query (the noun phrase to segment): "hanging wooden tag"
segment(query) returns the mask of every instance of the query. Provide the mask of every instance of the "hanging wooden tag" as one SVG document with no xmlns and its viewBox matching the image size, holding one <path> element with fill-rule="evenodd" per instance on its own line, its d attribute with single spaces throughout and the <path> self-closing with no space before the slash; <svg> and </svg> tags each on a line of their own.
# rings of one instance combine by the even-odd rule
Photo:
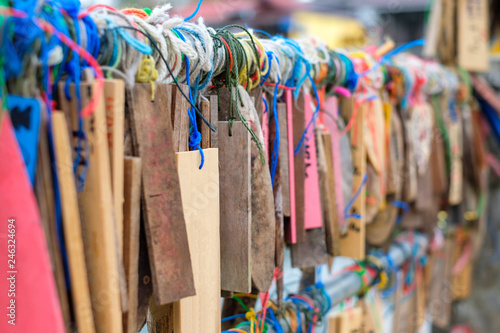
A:
<svg viewBox="0 0 500 333">
<path fill-rule="evenodd" d="M 387 242 L 395 225 L 395 221 L 398 215 L 399 208 L 393 204 L 393 200 L 401 200 L 403 183 L 404 153 L 402 127 L 399 115 L 395 112 L 391 112 L 391 127 L 389 144 L 388 183 L 387 190 L 388 196 L 386 197 L 387 205 L 385 210 L 380 210 L 375 217 L 373 222 L 367 225 L 366 238 L 368 243 L 376 246 L 380 246 Z"/>
<path fill-rule="evenodd" d="M 352 160 L 348 135 L 339 136 L 339 129 L 342 130 L 345 126 L 342 119 L 337 116 L 338 110 L 338 102 L 336 97 L 331 97 L 326 100 L 324 105 L 325 109 L 324 112 L 328 112 L 332 117 L 324 117 L 325 125 L 329 130 L 331 134 L 331 145 L 333 164 L 333 173 L 335 184 L 336 214 L 337 224 L 339 228 L 339 232 L 344 231 L 345 223 L 344 211 L 345 203 L 347 203 L 352 192 L 352 179 L 353 175 Z"/>
<path fill-rule="evenodd" d="M 436 139 L 432 141 L 432 147 L 430 160 L 434 162 L 430 164 L 430 168 L 432 168 L 432 174 L 433 194 L 439 198 L 445 195 L 448 189 L 448 179 L 446 175 L 445 148 L 441 133 L 438 137 L 436 134 Z M 440 133 L 438 128 L 436 124 L 434 126 L 434 133 Z"/>
<path fill-rule="evenodd" d="M 314 126 L 310 126 L 304 140 L 305 179 L 304 180 L 304 205 L 305 227 L 306 229 L 321 228 L 322 226 L 321 203 L 320 198 L 318 178 L 318 168 L 316 142 L 314 130 Z M 304 101 L 305 127 L 309 124 L 313 117 L 313 113 L 311 103 L 311 94 L 305 94 Z"/>
<path fill-rule="evenodd" d="M 426 315 L 427 300 L 426 293 L 426 285 L 424 277 L 424 273 L 423 268 L 418 268 L 416 274 L 417 274 L 416 279 L 417 279 L 416 290 L 416 323 L 418 329 L 423 325 Z"/>
<path fill-rule="evenodd" d="M 189 104 L 184 96 L 189 96 L 189 89 L 187 85 L 180 85 L 182 92 L 176 85 L 172 85 L 171 113 L 174 142 L 174 152 L 190 151 L 188 146 L 190 121 L 188 111 Z M 156 91 L 155 93 L 155 100 L 156 98 Z"/>
<path fill-rule="evenodd" d="M 292 266 L 299 268 L 308 268 L 328 263 L 328 255 L 325 242 L 325 233 L 323 228 L 315 228 L 306 231 L 306 236 L 304 241 L 295 244 L 291 244 L 291 248 Z"/>
<path fill-rule="evenodd" d="M 229 121 L 218 121 L 219 169 L 220 181 L 220 226 L 221 248 L 221 290 L 249 293 L 251 289 L 251 205 L 250 135 L 242 122 L 236 121 L 232 123 L 232 136 L 229 136 Z"/>
<path fill-rule="evenodd" d="M 123 319 L 124 327 L 124 333 L 136 333 L 138 300 L 139 272 L 138 274 L 139 262 L 140 222 L 141 174 L 142 168 L 141 159 L 137 157 L 126 156 L 124 159 L 124 199 L 123 212 L 124 222 L 123 259 L 128 291 L 128 310 Z"/>
<path fill-rule="evenodd" d="M 430 284 L 430 304 L 429 309 L 431 313 L 434 325 L 445 330 L 450 323 L 452 294 L 451 287 L 451 278 L 453 259 L 454 244 L 453 231 L 449 230 L 446 236 L 445 244 L 441 253 L 435 255 L 435 259 L 432 266 L 433 268 Z"/>
<path fill-rule="evenodd" d="M 76 188 L 74 179 L 71 147 L 68 132 L 68 128 L 64 114 L 55 110 L 52 114 L 52 125 L 58 182 L 61 198 L 62 217 L 64 228 L 64 235 L 68 259 L 73 307 L 75 315 L 77 327 L 79 332 L 95 332 L 94 321 L 92 310 L 84 248 Z"/>
<path fill-rule="evenodd" d="M 221 332 L 220 277 L 220 250 L 219 219 L 219 170 L 218 149 L 204 149 L 204 155 L 205 159 L 203 169 L 198 169 L 201 159 L 199 151 L 177 153 L 177 165 L 181 190 L 183 207 L 190 250 L 193 266 L 193 271 L 196 295 L 176 302 L 173 309 L 174 331 L 179 333 L 202 332 Z"/>
<path fill-rule="evenodd" d="M 243 88 L 239 88 L 241 99 L 245 103 L 240 103 L 240 112 L 254 132 L 263 149 L 264 163 L 262 163 L 260 151 L 254 138 L 251 138 L 250 148 L 251 156 L 251 239 L 252 248 L 251 259 L 252 264 L 251 266 L 252 282 L 257 290 L 264 292 L 270 288 L 273 277 L 274 270 L 275 240 L 275 232 L 276 224 L 274 206 L 273 184 L 271 182 L 271 178 L 266 145 L 257 109 Z M 257 97 L 258 105 L 263 100 L 261 95 Z M 274 125 L 272 125 L 273 133 L 275 133 Z M 269 116 L 266 112 L 265 117 Z"/>
<path fill-rule="evenodd" d="M 456 47 L 455 40 L 456 42 L 455 15 L 455 10 L 456 0 L 441 0 L 442 12 L 441 20 L 440 35 L 438 43 L 438 52 L 441 60 L 443 64 L 452 66 L 456 64 Z"/>
<path fill-rule="evenodd" d="M 84 190 L 79 193 L 79 204 L 85 242 L 85 252 L 87 257 L 91 296 L 97 332 L 105 331 L 122 332 L 122 319 L 119 256 L 111 184 L 111 180 L 104 99 L 101 98 L 92 114 L 83 120 L 83 127 L 87 140 L 89 154 L 86 156 L 89 167 L 87 171 Z M 60 103 L 68 119 L 69 128 L 71 133 L 78 133 L 77 101 L 74 84 L 70 86 L 71 100 L 67 100 L 63 91 L 65 85 L 60 85 Z M 94 84 L 84 82 L 80 86 L 81 104 L 82 108 L 90 102 L 93 97 Z M 73 146 L 76 152 L 78 139 L 74 134 L 73 139 Z M 98 296 L 104 293 L 110 296 L 105 299 Z"/>
<path fill-rule="evenodd" d="M 210 121 L 211 125 L 215 128 L 215 132 L 213 131 L 210 132 L 210 147 L 213 148 L 218 148 L 218 134 L 219 132 L 217 128 L 218 124 L 218 105 L 217 96 L 216 96 L 210 95 L 212 96 L 207 96 L 209 97 L 210 105 Z"/>
<path fill-rule="evenodd" d="M 337 316 L 336 323 L 336 328 L 335 333 L 356 333 L 361 332 L 362 318 L 362 309 L 359 305 L 351 309 L 345 310 Z"/>
<path fill-rule="evenodd" d="M 340 255 L 340 233 L 337 218 L 337 203 L 335 189 L 335 182 L 332 151 L 331 140 L 331 134 L 325 131 L 317 131 L 318 153 L 318 164 L 319 180 L 321 195 L 321 205 L 322 209 L 323 223 L 325 230 L 325 234 L 326 248 L 329 255 L 334 256 Z"/>
<path fill-rule="evenodd" d="M 210 148 L 210 133 L 211 131 L 209 127 L 200 119 L 198 122 L 198 127 L 200 130 L 202 138 L 200 144 L 202 149 L 205 149 Z M 208 101 L 202 101 L 201 104 L 201 112 L 204 118 L 210 121 L 210 114 L 211 110 L 210 107 L 210 102 Z"/>
<path fill-rule="evenodd" d="M 362 319 L 361 324 L 360 333 L 381 333 L 377 327 L 377 325 L 381 325 L 383 322 L 381 315 L 382 314 L 381 310 L 382 310 L 380 302 L 376 294 L 374 300 L 364 298 L 361 302 L 362 314 Z M 379 326 L 380 330 L 383 328 Z"/>
<path fill-rule="evenodd" d="M 382 200 L 386 198 L 382 198 L 381 183 L 383 180 L 371 164 L 367 163 L 367 179 L 365 192 L 367 197 L 366 200 L 365 216 L 366 214 L 365 222 L 367 225 L 371 224 L 374 220 L 377 214 L 380 211 Z"/>
<path fill-rule="evenodd" d="M 287 99 L 287 105 L 292 104 L 292 114 L 293 118 L 292 122 L 293 126 L 293 144 L 291 147 L 293 152 L 294 166 L 294 182 L 295 204 L 295 215 L 296 241 L 300 242 L 305 240 L 305 161 L 305 155 L 303 151 L 295 153 L 295 151 L 301 139 L 305 129 L 305 94 L 301 93 L 298 99 L 292 101 Z"/>
<path fill-rule="evenodd" d="M 366 153 L 363 141 L 364 136 L 363 131 L 365 119 L 364 114 L 365 114 L 366 104 L 361 104 L 358 107 L 355 123 L 350 131 L 351 137 L 351 145 L 354 175 L 352 195 L 359 191 L 359 194 L 353 202 L 351 207 L 347 214 L 359 214 L 359 218 L 348 218 L 348 228 L 347 234 L 341 235 L 340 242 L 341 249 L 340 250 L 342 256 L 358 259 L 363 259 L 365 255 L 365 203 L 366 197 L 364 188 L 362 188 L 363 182 L 366 176 Z"/>
<path fill-rule="evenodd" d="M 451 285 L 452 290 L 453 300 L 462 300 L 468 298 L 470 294 L 472 278 L 472 244 L 467 232 L 461 229 L 457 229 L 456 241 L 453 256 L 452 287 Z"/>
<path fill-rule="evenodd" d="M 104 82 L 104 96 L 106 113 L 107 131 L 107 135 L 111 172 L 112 190 L 114 206 L 116 229 L 117 227 L 117 237 L 120 254 L 122 257 L 123 239 L 123 185 L 124 134 L 125 90 L 124 81 L 113 79 L 106 79 Z"/>
<path fill-rule="evenodd" d="M 286 96 L 287 131 L 288 160 L 289 162 L 288 166 L 289 172 L 290 204 L 290 218 L 285 220 L 285 240 L 290 243 L 295 243 L 298 241 L 297 234 L 297 220 L 295 180 L 296 174 L 295 168 L 294 141 L 295 133 L 294 135 L 293 114 L 294 116 L 293 109 L 292 92 L 288 90 L 285 92 Z"/>
<path fill-rule="evenodd" d="M 162 84 L 156 84 L 155 100 L 151 102 L 151 86 L 147 84 L 135 84 L 133 92 L 132 122 L 134 150 L 142 160 L 142 192 L 143 204 L 142 209 L 145 225 L 152 276 L 153 287 L 156 303 L 160 305 L 175 301 L 195 294 L 189 249 L 188 245 L 177 170 L 175 159 L 169 106 L 171 105 L 171 86 Z"/>
<path fill-rule="evenodd" d="M 404 170 L 405 180 L 407 180 L 403 182 L 403 187 L 404 191 L 403 200 L 408 203 L 410 203 L 416 200 L 417 193 L 418 189 L 417 181 L 417 167 L 415 157 L 415 150 L 414 143 L 412 139 L 414 129 L 411 126 L 410 121 L 403 118 L 404 131 L 405 153 L 405 163 Z"/>
<path fill-rule="evenodd" d="M 42 114 L 38 152 L 38 158 L 34 189 L 40 212 L 41 220 L 45 233 L 54 276 L 56 284 L 64 320 L 67 328 L 72 322 L 62 256 L 58 235 L 56 216 L 56 192 L 59 188 L 54 188 L 54 172 L 56 171 L 53 167 L 49 150 L 47 115 L 43 109 Z"/>
<path fill-rule="evenodd" d="M 449 127 L 449 132 L 451 147 L 451 171 L 450 178 L 449 201 L 449 205 L 459 205 L 462 201 L 463 189 L 462 191 L 463 183 L 463 175 L 462 152 L 462 125 L 461 121 L 460 116 L 457 116 L 457 120 L 451 123 Z"/>
<path fill-rule="evenodd" d="M 280 134 L 279 161 L 279 165 L 280 179 L 282 198 L 282 211 L 284 216 L 289 217 L 291 216 L 290 193 L 290 180 L 289 157 L 288 153 L 289 149 L 288 135 L 287 108 L 286 103 L 278 103 L 277 106 L 278 118 L 280 130 Z"/>
<path fill-rule="evenodd" d="M 469 71 L 476 72 L 488 72 L 490 60 L 489 49 L 489 5 L 487 0 L 458 0 L 457 5 L 457 15 L 458 43 L 457 51 L 458 65 Z"/>
<path fill-rule="evenodd" d="M 66 332 L 60 307 L 54 278 L 40 217 L 32 187 L 14 131 L 11 121 L 7 112 L 0 115 L 1 120 L 0 135 L 0 185 L 0 219 L 3 225 L 3 229 L 0 233 L 0 244 L 5 253 L 0 265 L 3 277 L 0 281 L 0 286 L 4 292 L 0 293 L 0 300 L 4 307 L 4 313 L 3 318 L 0 322 L 0 332 L 31 332 L 35 333 L 50 332 L 61 333 Z"/>
</svg>

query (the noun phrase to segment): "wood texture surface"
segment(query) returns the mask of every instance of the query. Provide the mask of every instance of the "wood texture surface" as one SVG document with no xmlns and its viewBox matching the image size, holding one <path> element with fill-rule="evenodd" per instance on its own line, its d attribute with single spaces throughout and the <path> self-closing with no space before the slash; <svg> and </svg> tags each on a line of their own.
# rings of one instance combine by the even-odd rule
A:
<svg viewBox="0 0 500 333">
<path fill-rule="evenodd" d="M 61 199 L 62 218 L 64 227 L 64 234 L 70 274 L 73 308 L 79 333 L 80 332 L 95 332 L 94 321 L 91 302 L 88 277 L 85 257 L 81 223 L 78 205 L 78 201 L 74 178 L 71 148 L 67 125 L 65 117 L 62 112 L 54 111 L 52 114 L 52 127 L 54 142 L 58 179 L 58 183 Z"/>
<path fill-rule="evenodd" d="M 337 218 L 337 205 L 335 191 L 335 180 L 333 166 L 332 144 L 331 139 L 331 134 L 326 132 L 318 132 L 318 160 L 323 162 L 318 162 L 319 179 L 323 220 L 323 224 L 325 231 L 326 250 L 332 256 L 336 256 L 340 255 L 340 233 Z"/>
<path fill-rule="evenodd" d="M 220 265 L 219 186 L 219 174 L 218 149 L 204 149 L 205 161 L 203 168 L 199 170 L 200 156 L 199 151 L 177 153 L 177 164 L 181 189 L 182 199 L 193 269 L 194 280 L 196 291 L 196 296 L 186 298 L 174 303 L 173 313 L 174 329 L 175 333 L 206 332 L 221 332 Z"/>
<path fill-rule="evenodd" d="M 210 148 L 210 139 L 211 141 L 210 134 L 211 130 L 210 129 L 201 119 L 198 126 L 202 136 L 201 144 L 201 148 L 204 149 Z M 201 104 L 201 112 L 203 116 L 206 120 L 210 122 L 210 102 L 208 101 L 202 101 Z"/>
<path fill-rule="evenodd" d="M 282 103 L 278 103 L 277 108 L 280 132 L 279 162 L 279 169 L 281 182 L 282 203 L 282 207 L 283 215 L 289 217 L 291 216 L 290 193 L 290 176 L 289 169 L 288 146 L 288 139 L 287 116 L 286 104 Z"/>
<path fill-rule="evenodd" d="M 305 218 L 304 214 L 305 204 L 305 165 L 304 152 L 294 154 L 295 201 L 296 213 L 296 236 L 297 242 L 301 242 L 306 239 L 305 228 Z M 298 145 L 305 129 L 304 97 L 304 95 L 300 93 L 298 100 L 293 100 L 293 146 L 294 152 Z"/>
<path fill-rule="evenodd" d="M 107 128 L 107 135 L 109 151 L 109 155 L 111 170 L 112 188 L 118 245 L 120 252 L 120 256 L 123 246 L 123 177 L 124 141 L 124 123 L 125 101 L 125 88 L 123 80 L 111 79 L 106 79 L 104 83 L 104 93 Z"/>
<path fill-rule="evenodd" d="M 187 151 L 189 150 L 188 144 L 189 140 L 189 132 L 190 122 L 188 112 L 189 103 L 183 95 L 183 91 L 186 96 L 189 96 L 189 90 L 187 85 L 181 85 L 182 91 L 175 85 L 172 85 L 171 88 L 172 89 L 171 110 L 173 133 L 174 140 L 173 142 L 174 152 Z M 155 96 L 156 99 L 156 93 Z"/>
<path fill-rule="evenodd" d="M 213 148 L 218 148 L 218 134 L 219 132 L 217 127 L 218 125 L 218 105 L 217 96 L 209 96 L 210 106 L 210 118 L 209 120 L 211 124 L 216 130 L 215 132 L 211 131 L 210 136 L 210 147 Z"/>
<path fill-rule="evenodd" d="M 128 311 L 124 315 L 123 321 L 125 333 L 135 333 L 137 328 L 138 291 L 139 277 L 138 268 L 139 264 L 140 221 L 141 195 L 141 176 L 142 166 L 141 159 L 137 157 L 126 156 L 124 159 L 124 194 L 123 217 L 124 224 L 123 233 L 124 237 L 123 242 L 123 256 L 124 266 L 128 291 Z"/>
<path fill-rule="evenodd" d="M 78 197 L 84 238 L 85 250 L 88 266 L 91 296 L 97 333 L 113 332 L 122 333 L 122 314 L 120 280 L 119 257 L 111 184 L 111 178 L 107 137 L 105 106 L 102 96 L 94 112 L 88 117 L 83 120 L 83 127 L 85 131 L 89 148 L 88 162 L 89 166 L 86 176 L 85 187 Z M 62 93 L 61 105 L 66 115 L 71 132 L 76 131 L 78 122 L 77 115 L 78 110 L 74 84 L 70 88 L 72 98 L 69 102 Z M 94 86 L 88 83 L 80 84 L 82 108 L 92 99 Z M 73 145 L 77 141 L 73 136 Z"/>
<path fill-rule="evenodd" d="M 142 210 L 145 226 L 155 299 L 157 304 L 161 305 L 175 301 L 195 294 L 189 249 L 188 244 L 179 183 L 175 158 L 169 106 L 171 105 L 171 86 L 162 84 L 156 86 L 154 102 L 150 101 L 151 88 L 149 84 L 135 84 L 133 92 L 132 126 L 134 150 L 142 160 Z"/>
<path fill-rule="evenodd" d="M 356 199 L 353 203 L 348 214 L 360 214 L 361 219 L 351 218 L 347 219 L 348 227 L 347 234 L 341 235 L 340 240 L 340 252 L 342 256 L 354 258 L 359 260 L 365 258 L 365 232 L 366 228 L 364 219 L 365 213 L 365 202 L 366 196 L 363 188 Z M 354 175 L 353 176 L 353 195 L 360 189 L 366 173 L 366 157 L 365 146 L 363 142 L 364 115 L 367 104 L 361 104 L 357 112 L 355 123 L 350 131 L 351 139 L 351 145 Z"/>
<path fill-rule="evenodd" d="M 219 121 L 218 126 L 219 169 L 220 181 L 220 226 L 221 248 L 221 290 L 249 293 L 251 289 L 251 197 L 250 189 L 251 185 L 250 172 L 250 134 L 241 122 L 233 122 L 232 129 L 232 136 L 228 136 L 229 122 Z"/>
</svg>

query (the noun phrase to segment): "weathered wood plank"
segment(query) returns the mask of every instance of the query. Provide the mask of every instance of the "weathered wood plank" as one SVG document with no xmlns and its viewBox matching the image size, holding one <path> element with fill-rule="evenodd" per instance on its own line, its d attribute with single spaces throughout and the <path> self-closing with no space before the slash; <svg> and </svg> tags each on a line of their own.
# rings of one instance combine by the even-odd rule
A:
<svg viewBox="0 0 500 333">
<path fill-rule="evenodd" d="M 241 122 L 233 122 L 232 129 L 232 136 L 228 135 L 229 123 L 225 121 L 218 121 L 219 138 L 218 136 L 219 157 L 220 195 L 220 225 L 221 247 L 221 290 L 249 293 L 251 289 L 251 259 L 250 255 L 251 245 L 251 224 L 250 167 L 250 134 Z"/>
<path fill-rule="evenodd" d="M 199 127 L 201 134 L 202 138 L 201 143 L 201 148 L 204 149 L 210 148 L 210 144 L 211 136 L 210 138 L 211 131 L 209 127 L 202 121 L 199 122 Z M 207 101 L 202 101 L 201 104 L 201 112 L 204 118 L 210 121 L 210 103 Z"/>
<path fill-rule="evenodd" d="M 195 294 L 189 249 L 188 244 L 177 170 L 175 159 L 170 115 L 171 95 L 171 86 L 157 83 L 154 101 L 150 101 L 150 84 L 135 84 L 133 92 L 132 125 L 134 150 L 142 160 L 142 211 L 145 225 L 152 276 L 153 287 L 156 303 L 160 305 L 175 301 Z"/>
<path fill-rule="evenodd" d="M 142 169 L 141 158 L 126 156 L 124 159 L 124 197 L 123 214 L 124 220 L 123 259 L 127 285 L 128 287 L 128 312 L 123 316 L 124 329 L 124 333 L 137 333 L 137 328 L 138 289 L 139 279 L 139 275 L 138 271 L 139 261 L 140 225 L 141 173 Z"/>
<path fill-rule="evenodd" d="M 353 160 L 353 168 L 354 172 L 353 179 L 353 195 L 359 188 L 359 195 L 353 203 L 348 213 L 351 214 L 358 214 L 362 217 L 360 219 L 352 218 L 348 218 L 348 233 L 340 236 L 340 251 L 342 256 L 354 258 L 359 260 L 365 258 L 365 232 L 366 228 L 364 219 L 365 213 L 365 201 L 366 197 L 364 189 L 361 189 L 364 177 L 366 176 L 366 155 L 365 146 L 363 143 L 363 131 L 365 118 L 364 117 L 366 104 L 361 104 L 357 112 L 355 122 L 350 131 L 351 137 L 351 145 Z"/>
<path fill-rule="evenodd" d="M 183 91 L 186 96 L 189 96 L 189 90 L 187 85 L 181 85 L 182 91 L 175 85 L 172 85 L 171 114 L 172 118 L 172 122 L 174 141 L 174 149 L 176 152 L 189 150 L 188 144 L 189 140 L 189 132 L 190 122 L 188 112 L 189 103 L 183 95 L 182 93 Z M 155 94 L 155 100 L 156 98 L 156 92 Z"/>
</svg>

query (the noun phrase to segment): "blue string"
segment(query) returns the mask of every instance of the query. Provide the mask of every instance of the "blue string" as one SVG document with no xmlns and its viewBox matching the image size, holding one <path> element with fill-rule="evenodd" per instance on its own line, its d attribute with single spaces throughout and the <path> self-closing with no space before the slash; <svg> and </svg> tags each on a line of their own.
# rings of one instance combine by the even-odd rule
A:
<svg viewBox="0 0 500 333">
<path fill-rule="evenodd" d="M 268 109 L 268 104 L 266 99 L 263 95 L 262 99 L 264 104 L 264 109 L 263 113 L 267 113 Z"/>
<path fill-rule="evenodd" d="M 231 321 L 231 320 L 243 317 L 245 317 L 246 314 L 238 314 L 234 315 L 224 318 L 221 319 L 221 322 Z"/>
<path fill-rule="evenodd" d="M 307 75 L 311 82 L 312 89 L 314 94 L 316 98 L 316 107 L 310 120 L 305 129 L 297 146 L 294 151 L 295 155 L 299 154 L 305 147 L 305 146 L 304 142 L 308 142 L 311 137 L 306 137 L 308 132 L 312 125 L 314 129 L 316 125 L 316 121 L 319 114 L 320 103 L 319 100 L 319 95 L 316 88 L 314 81 L 310 75 L 310 73 L 307 74 Z M 314 132 L 311 133 L 314 134 Z"/>
<path fill-rule="evenodd" d="M 345 216 L 349 216 L 348 213 L 350 209 L 354 202 L 360 194 L 363 188 L 366 184 L 368 175 L 365 172 L 362 182 L 354 195 L 350 200 L 346 206 L 344 210 L 344 214 Z"/>
<path fill-rule="evenodd" d="M 396 225 L 399 225 L 401 222 L 403 217 L 409 212 L 410 208 L 409 204 L 403 201 L 396 200 L 392 200 L 392 205 L 396 207 L 404 210 L 403 214 L 398 216 L 396 219 Z"/>
<path fill-rule="evenodd" d="M 198 12 L 200 8 L 201 4 L 203 0 L 199 0 L 199 1 L 195 10 L 192 14 L 184 19 L 185 23 L 186 22 L 192 19 Z"/>
<path fill-rule="evenodd" d="M 187 111 L 189 116 L 191 125 L 190 128 L 190 137 L 189 146 L 194 149 L 195 148 L 199 150 L 201 158 L 201 162 L 199 168 L 202 169 L 204 162 L 204 153 L 200 146 L 201 139 L 201 134 L 197 127 L 196 115 L 195 111 L 191 105 Z M 188 57 L 186 55 L 185 59 L 186 63 L 186 83 L 189 89 L 189 98 L 192 104 L 194 104 L 190 83 L 189 70 L 190 72 L 190 62 Z M 177 28 L 171 28 L 180 36 L 181 40 L 186 41 L 183 35 Z"/>
<path fill-rule="evenodd" d="M 273 323 L 273 327 L 276 332 L 277 333 L 284 333 L 281 324 L 277 319 L 272 309 L 268 307 L 267 311 Z"/>
<path fill-rule="evenodd" d="M 361 75 L 359 75 L 355 72 L 353 63 L 351 59 L 345 55 L 340 53 L 338 53 L 339 57 L 344 65 L 346 74 L 345 77 L 345 84 L 344 82 L 345 87 L 351 91 L 355 90 L 358 83 L 359 77 Z"/>
<path fill-rule="evenodd" d="M 368 74 L 384 64 L 390 61 L 391 60 L 389 59 L 398 54 L 414 47 L 421 46 L 425 45 L 425 39 L 419 39 L 407 43 L 400 46 L 389 52 L 385 55 L 376 63 L 369 69 L 359 74 L 360 77 L 366 76 Z"/>
<path fill-rule="evenodd" d="M 273 113 L 275 126 L 276 130 L 271 157 L 271 184 L 274 184 L 274 181 L 276 173 L 278 162 L 279 151 L 280 139 L 280 132 L 278 116 L 277 109 L 277 102 L 278 86 L 280 81 L 278 80 L 277 84 L 276 84 L 273 96 Z M 267 110 L 267 104 L 266 107 Z"/>
</svg>

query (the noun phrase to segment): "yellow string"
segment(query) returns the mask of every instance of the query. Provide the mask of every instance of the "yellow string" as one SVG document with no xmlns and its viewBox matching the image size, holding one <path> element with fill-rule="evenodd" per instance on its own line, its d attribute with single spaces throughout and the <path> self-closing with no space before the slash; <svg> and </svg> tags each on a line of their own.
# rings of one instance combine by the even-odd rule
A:
<svg viewBox="0 0 500 333">
<path fill-rule="evenodd" d="M 238 332 L 243 333 L 247 333 L 247 332 L 237 328 L 232 328 L 227 331 Z"/>
<path fill-rule="evenodd" d="M 158 79 L 158 73 L 155 67 L 155 63 L 152 57 L 148 55 L 143 58 L 140 63 L 138 69 L 136 76 L 136 81 L 142 83 L 151 83 L 151 100 L 154 101 L 155 91 L 155 86 L 154 82 Z"/>
<path fill-rule="evenodd" d="M 250 311 L 247 312 L 245 316 L 245 317 L 249 322 L 250 320 L 250 333 L 254 333 L 256 321 L 256 314 L 253 308 L 250 308 Z"/>
</svg>

